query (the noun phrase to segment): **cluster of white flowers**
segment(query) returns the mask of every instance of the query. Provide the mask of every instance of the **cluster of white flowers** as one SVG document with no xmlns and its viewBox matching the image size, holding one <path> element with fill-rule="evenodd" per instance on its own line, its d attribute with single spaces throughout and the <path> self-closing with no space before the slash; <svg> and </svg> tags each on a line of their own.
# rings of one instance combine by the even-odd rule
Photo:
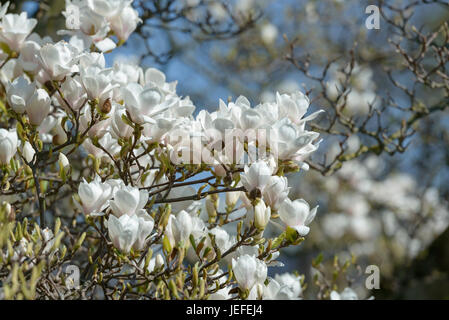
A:
<svg viewBox="0 0 449 320">
<path fill-rule="evenodd" d="M 0 164 L 5 168 L 24 159 L 25 164 L 33 168 L 51 154 L 50 149 L 58 150 L 62 182 L 72 170 L 66 147 L 82 146 L 84 159 L 94 159 L 95 177 L 85 176 L 79 171 L 78 193 L 73 196 L 77 209 L 99 229 L 105 228 L 112 245 L 125 255 L 152 250 L 159 252 L 149 263 L 148 269 L 159 270 L 164 267 L 165 255 L 175 249 L 188 249 L 187 257 L 194 261 L 200 256 L 212 259 L 230 250 L 223 259 L 230 264 L 242 296 L 249 298 L 282 299 L 298 299 L 302 291 L 300 278 L 289 274 L 279 275 L 267 282 L 267 266 L 277 265 L 278 250 L 270 253 L 268 258 L 259 253 L 268 245 L 264 242 L 239 245 L 241 235 L 232 235 L 228 223 L 231 216 L 243 212 L 236 220 L 242 220 L 245 230 L 251 231 L 251 239 L 261 239 L 265 227 L 278 218 L 284 223 L 278 245 L 287 237 L 292 242 L 307 234 L 316 213 L 304 199 L 290 199 L 286 172 L 309 168 L 304 160 L 318 148 L 318 133 L 306 130 L 305 123 L 317 117 L 319 111 L 305 117 L 309 107 L 309 99 L 299 91 L 291 94 L 277 94 L 275 101 L 252 106 L 244 96 L 233 102 L 220 101 L 218 110 L 213 112 L 202 110 L 194 117 L 195 107 L 191 100 L 176 93 L 176 82 L 168 82 L 162 72 L 153 68 L 145 70 L 131 64 L 119 63 L 107 68 L 104 54 L 126 40 L 139 22 L 138 14 L 129 0 L 88 0 L 83 1 L 66 1 L 67 30 L 59 32 L 67 38 L 57 42 L 32 33 L 37 21 L 26 16 L 6 13 L 8 4 L 1 7 L 0 38 L 2 42 L 1 81 L 6 91 L 7 110 L 18 123 L 18 129 L 0 129 Z M 209 172 L 217 183 L 207 196 L 188 184 L 196 173 Z M 218 192 L 226 193 L 226 220 L 220 210 Z M 231 288 L 227 287 L 214 293 L 210 298 L 229 298 Z M 179 180 L 180 173 L 190 175 L 185 179 Z M 209 251 L 210 247 L 216 247 L 220 251 Z M 189 169 L 183 173 L 175 168 Z"/>
</svg>

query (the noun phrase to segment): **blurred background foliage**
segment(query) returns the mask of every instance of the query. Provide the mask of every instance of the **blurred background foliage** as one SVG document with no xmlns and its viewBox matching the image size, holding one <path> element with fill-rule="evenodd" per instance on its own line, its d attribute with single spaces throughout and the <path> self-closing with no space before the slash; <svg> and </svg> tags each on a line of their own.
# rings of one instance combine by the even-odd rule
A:
<svg viewBox="0 0 449 320">
<path fill-rule="evenodd" d="M 311 205 L 320 204 L 318 216 L 312 226 L 310 236 L 297 251 L 285 252 L 287 269 L 306 274 L 306 282 L 319 284 L 305 290 L 305 296 L 314 297 L 321 286 L 334 286 L 321 278 L 324 273 L 334 274 L 332 280 L 342 288 L 351 284 L 361 297 L 390 298 L 449 298 L 449 218 L 448 199 L 449 147 L 448 112 L 449 96 L 447 24 L 449 17 L 448 1 L 426 1 L 280 0 L 251 0 L 231 1 L 199 0 L 133 1 L 143 20 L 137 31 L 124 46 L 106 57 L 109 65 L 118 60 L 161 69 L 170 81 L 177 80 L 180 95 L 189 95 L 196 105 L 205 108 L 217 107 L 219 99 L 234 99 L 243 94 L 254 104 L 275 100 L 276 90 L 281 93 L 299 90 L 309 93 L 313 110 L 324 109 L 326 113 L 317 124 L 324 140 L 317 155 L 310 160 L 311 171 L 297 173 L 290 194 L 291 198 L 305 198 Z M 64 27 L 64 17 L 60 14 L 65 4 L 63 0 L 43 1 L 12 1 L 11 11 L 25 11 L 39 19 L 37 33 L 58 38 L 56 31 Z M 369 292 L 364 286 L 365 267 L 373 263 L 381 270 L 380 289 Z M 365 7 L 376 3 L 381 9 L 380 30 L 367 30 Z M 315 261 L 320 252 L 324 260 Z M 342 265 L 333 261 L 336 254 Z M 352 261 L 343 267 L 345 261 Z"/>
</svg>

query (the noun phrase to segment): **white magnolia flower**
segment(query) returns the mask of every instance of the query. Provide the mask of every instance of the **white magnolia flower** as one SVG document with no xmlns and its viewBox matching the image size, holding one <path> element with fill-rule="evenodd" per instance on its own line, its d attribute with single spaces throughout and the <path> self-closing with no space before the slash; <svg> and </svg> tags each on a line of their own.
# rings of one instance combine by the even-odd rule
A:
<svg viewBox="0 0 449 320">
<path fill-rule="evenodd" d="M 113 103 L 115 106 L 113 114 L 111 118 L 111 123 L 112 131 L 117 137 L 124 138 L 128 138 L 132 136 L 133 134 L 133 128 L 123 121 L 122 116 L 127 114 L 126 113 L 126 109 L 122 106 L 114 102 Z"/>
<path fill-rule="evenodd" d="M 209 230 L 206 232 L 213 234 L 215 237 L 215 242 L 217 246 L 220 250 L 223 253 L 229 249 L 232 245 L 233 243 L 231 237 L 228 232 L 224 229 L 220 227 L 216 227 L 214 228 Z M 205 247 L 209 246 L 210 247 L 212 245 L 210 241 L 209 236 L 206 241 L 206 245 Z M 196 238 L 200 240 L 200 237 Z"/>
<path fill-rule="evenodd" d="M 148 237 L 152 231 L 154 226 L 154 219 L 144 210 L 138 210 L 136 214 L 138 221 L 139 225 L 139 229 L 138 229 L 136 242 L 133 244 L 133 248 L 137 250 L 143 250 L 148 239 Z"/>
<path fill-rule="evenodd" d="M 144 208 L 148 200 L 148 193 L 144 190 L 140 190 L 136 187 L 128 186 L 122 186 L 115 191 L 113 196 L 113 200 L 109 201 L 109 204 L 114 214 L 118 217 L 125 215 L 133 215 Z"/>
<path fill-rule="evenodd" d="M 4 15 L 0 23 L 0 40 L 6 43 L 12 51 L 19 52 L 23 43 L 28 35 L 29 35 L 36 25 L 38 20 L 34 19 L 28 19 L 26 11 L 19 14 L 8 14 Z"/>
<path fill-rule="evenodd" d="M 49 80 L 61 80 L 65 77 L 70 74 L 78 71 L 78 67 L 76 61 L 78 53 L 77 49 L 68 43 L 64 41 L 60 41 L 55 44 L 45 44 L 39 51 L 38 55 L 37 55 L 39 63 L 49 78 Z"/>
<path fill-rule="evenodd" d="M 80 197 L 82 207 L 84 214 L 97 215 L 101 215 L 103 210 L 107 208 L 108 204 L 108 200 L 112 197 L 112 188 L 110 184 L 106 183 L 102 183 L 100 177 L 96 176 L 92 182 L 88 183 L 83 179 L 83 183 L 80 183 L 78 193 Z"/>
<path fill-rule="evenodd" d="M 37 89 L 27 102 L 26 111 L 31 124 L 34 125 L 39 126 L 48 115 L 50 111 L 51 105 L 51 101 L 50 97 L 47 92 L 43 89 Z"/>
<path fill-rule="evenodd" d="M 122 42 L 126 41 L 132 32 L 136 29 L 137 25 L 141 20 L 138 15 L 138 12 L 130 6 L 128 6 L 121 10 L 119 14 L 114 16 L 109 19 L 111 27 L 115 34 L 119 39 Z"/>
<path fill-rule="evenodd" d="M 104 17 L 111 17 L 115 16 L 121 12 L 119 11 L 122 11 L 124 7 L 128 6 L 128 5 L 133 2 L 129 0 L 87 0 L 87 4 L 90 9 L 97 14 L 98 14 Z"/>
<path fill-rule="evenodd" d="M 232 270 L 240 288 L 244 290 L 251 290 L 255 285 L 259 284 L 263 284 L 267 276 L 267 267 L 265 263 L 254 256 L 244 254 L 236 259 L 232 259 Z"/>
<path fill-rule="evenodd" d="M 26 111 L 27 105 L 36 90 L 36 82 L 31 82 L 26 78 L 24 76 L 20 76 L 13 81 L 9 87 L 7 91 L 7 97 L 8 103 L 14 111 L 20 114 L 24 113 Z"/>
<path fill-rule="evenodd" d="M 0 129 L 0 164 L 4 164 L 5 165 L 9 164 L 10 161 L 17 151 L 18 143 L 18 138 L 17 134 L 15 130 L 12 130 Z"/>
<path fill-rule="evenodd" d="M 192 233 L 193 227 L 193 218 L 185 211 L 183 210 L 176 215 L 171 215 L 167 224 L 165 233 L 169 240 L 173 248 L 176 245 L 181 242 L 185 244 L 189 241 L 190 234 Z"/>
<path fill-rule="evenodd" d="M 130 216 L 128 215 L 123 215 L 118 218 L 113 215 L 110 215 L 107 223 L 109 236 L 114 246 L 121 251 L 127 254 L 138 238 L 139 234 L 139 220 L 137 215 Z"/>
<path fill-rule="evenodd" d="M 37 56 L 42 45 L 46 43 L 51 43 L 52 41 L 50 37 L 41 38 L 37 33 L 32 33 L 23 44 L 20 50 L 20 54 L 18 60 L 19 63 L 24 70 L 34 75 L 38 73 L 40 69 L 40 66 L 38 61 Z"/>
<path fill-rule="evenodd" d="M 91 66 L 80 70 L 80 78 L 89 99 L 94 100 L 98 99 L 99 105 L 102 106 L 106 100 L 113 98 L 113 89 L 119 86 L 113 83 L 113 70 L 110 68 L 103 69 L 96 66 Z"/>
<path fill-rule="evenodd" d="M 280 285 L 280 289 L 279 294 L 289 299 L 296 299 L 300 296 L 302 292 L 301 281 L 301 277 L 290 273 L 285 273 L 280 275 L 276 273 L 274 280 L 276 280 L 279 285 Z"/>
<path fill-rule="evenodd" d="M 15 79 L 8 88 L 7 95 L 8 102 L 14 111 L 18 113 L 22 113 L 26 112 L 32 125 L 40 125 L 46 116 L 49 114 L 51 105 L 51 100 L 47 92 L 43 89 L 36 89 L 36 85 L 35 82 L 31 83 L 24 77 L 22 76 Z"/>
<path fill-rule="evenodd" d="M 288 197 L 282 204 L 279 209 L 279 215 L 281 220 L 288 226 L 295 229 L 299 235 L 303 236 L 307 235 L 310 229 L 307 225 L 311 223 L 315 217 L 318 206 L 311 210 L 309 205 L 304 199 L 298 199 L 292 202 Z"/>
<path fill-rule="evenodd" d="M 263 200 L 260 200 L 254 208 L 254 223 L 257 229 L 264 229 L 270 220 L 271 216 L 271 208 L 266 206 Z"/>
<path fill-rule="evenodd" d="M 234 207 L 237 202 L 239 199 L 241 195 L 241 194 L 240 190 L 239 192 L 226 192 L 225 199 L 226 205 L 230 207 Z"/>
<path fill-rule="evenodd" d="M 166 82 L 166 78 L 165 74 L 161 71 L 155 68 L 148 68 L 145 72 L 144 76 L 145 84 L 146 85 L 148 85 L 159 88 L 165 95 L 174 94 L 176 94 L 176 87 L 177 83 L 176 81 L 168 83 Z"/>
<path fill-rule="evenodd" d="M 27 141 L 26 141 L 23 146 L 22 150 L 22 154 L 26 161 L 29 163 L 33 160 L 35 154 L 35 150 L 32 148 L 31 144 Z"/>
<path fill-rule="evenodd" d="M 135 83 L 131 83 L 124 88 L 122 93 L 126 108 L 130 114 L 131 120 L 137 123 L 142 124 L 146 122 L 149 123 L 155 123 L 154 117 L 162 112 L 167 108 L 162 108 L 161 101 L 162 97 L 158 90 L 151 88 L 147 88 Z"/>
<path fill-rule="evenodd" d="M 58 158 L 59 165 L 63 168 L 64 168 L 64 169 L 69 167 L 70 165 L 68 158 L 62 153 L 60 151 Z"/>
<path fill-rule="evenodd" d="M 79 75 L 74 77 L 69 77 L 62 83 L 61 87 L 61 91 L 64 97 L 64 102 L 59 94 L 57 95 L 60 105 L 64 107 L 66 111 L 70 111 L 65 101 L 69 102 L 69 107 L 75 111 L 79 110 L 84 106 L 87 101 L 87 94 L 82 84 Z"/>
<path fill-rule="evenodd" d="M 266 204 L 271 207 L 272 210 L 277 211 L 282 203 L 284 202 L 288 195 L 290 189 L 288 186 L 288 179 L 285 177 L 275 176 L 270 177 L 270 181 L 265 188 L 263 194 L 263 198 Z"/>
<path fill-rule="evenodd" d="M 319 144 L 313 144 L 313 142 L 319 135 L 319 133 L 311 131 L 304 131 L 301 125 L 297 125 L 287 118 L 284 118 L 273 125 L 270 138 L 270 145 L 275 153 L 276 153 L 279 159 L 286 160 L 291 160 L 302 161 L 311 153 L 317 150 Z"/>
<path fill-rule="evenodd" d="M 271 177 L 273 173 L 273 169 L 263 160 L 259 160 L 253 163 L 249 167 L 245 164 L 244 172 L 241 176 L 241 181 L 247 192 L 250 192 L 256 188 L 263 192 L 264 188 L 270 181 Z"/>
</svg>

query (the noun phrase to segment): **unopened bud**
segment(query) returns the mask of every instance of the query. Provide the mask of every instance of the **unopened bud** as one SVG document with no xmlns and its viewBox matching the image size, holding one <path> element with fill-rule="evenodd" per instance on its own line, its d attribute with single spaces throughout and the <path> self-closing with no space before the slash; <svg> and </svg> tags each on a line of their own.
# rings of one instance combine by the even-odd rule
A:
<svg viewBox="0 0 449 320">
<path fill-rule="evenodd" d="M 63 153 L 59 153 L 59 163 L 60 167 L 64 168 L 64 169 L 70 166 L 69 160 L 68 159 Z"/>
<path fill-rule="evenodd" d="M 164 260 L 161 254 L 157 254 L 155 262 L 155 268 L 158 269 L 162 268 L 164 265 Z"/>
<path fill-rule="evenodd" d="M 259 229 L 264 229 L 268 223 L 270 219 L 271 215 L 271 208 L 266 206 L 264 202 L 265 201 L 260 200 L 256 206 L 254 207 L 255 227 Z"/>
</svg>

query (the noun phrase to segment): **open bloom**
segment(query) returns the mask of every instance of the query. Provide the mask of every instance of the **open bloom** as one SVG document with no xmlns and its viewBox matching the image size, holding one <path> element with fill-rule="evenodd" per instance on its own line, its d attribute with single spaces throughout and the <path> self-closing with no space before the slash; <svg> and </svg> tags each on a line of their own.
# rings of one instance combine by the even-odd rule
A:
<svg viewBox="0 0 449 320">
<path fill-rule="evenodd" d="M 280 219 L 288 226 L 295 229 L 299 235 L 303 236 L 307 235 L 310 229 L 307 225 L 311 223 L 315 217 L 318 206 L 311 210 L 309 205 L 304 199 L 299 199 L 292 201 L 287 197 L 280 207 L 279 212 Z"/>
<path fill-rule="evenodd" d="M 101 215 L 101 211 L 107 208 L 108 202 L 112 195 L 112 188 L 110 184 L 106 183 L 102 183 L 100 177 L 96 176 L 92 182 L 88 183 L 84 180 L 80 183 L 78 193 L 80 197 L 82 203 L 82 207 L 84 214 Z"/>
<path fill-rule="evenodd" d="M 270 209 L 277 211 L 281 205 L 287 197 L 290 189 L 288 186 L 288 181 L 286 177 L 272 176 L 270 179 L 270 181 L 265 188 L 263 194 L 263 198 L 266 204 L 272 208 Z"/>
<path fill-rule="evenodd" d="M 240 288 L 244 290 L 250 290 L 257 284 L 263 284 L 267 276 L 267 267 L 265 263 L 254 256 L 251 256 L 245 253 L 236 259 L 232 259 L 232 270 Z"/>
<path fill-rule="evenodd" d="M 137 219 L 139 224 L 139 227 L 137 233 L 137 238 L 134 244 L 133 243 L 133 248 L 137 250 L 143 250 L 148 239 L 148 237 L 152 231 L 154 226 L 154 219 L 144 210 L 139 210 L 136 214 Z"/>
<path fill-rule="evenodd" d="M 245 164 L 244 173 L 241 177 L 241 182 L 246 189 L 248 193 L 257 188 L 263 193 L 264 188 L 269 182 L 272 174 L 273 169 L 269 167 L 265 161 L 259 160 L 259 161 L 252 163 L 250 167 Z"/>
<path fill-rule="evenodd" d="M 26 38 L 31 32 L 37 24 L 37 19 L 28 19 L 26 11 L 19 14 L 6 14 L 2 19 L 0 23 L 0 40 L 8 45 L 11 50 L 18 52 Z"/>
<path fill-rule="evenodd" d="M 118 217 L 125 215 L 133 215 L 144 208 L 148 200 L 148 194 L 145 190 L 140 190 L 136 187 L 126 186 L 122 186 L 115 191 L 113 196 L 113 200 L 109 201 L 110 206 L 114 214 Z"/>
<path fill-rule="evenodd" d="M 15 130 L 11 130 L 9 131 L 5 129 L 0 129 L 0 164 L 4 164 L 7 165 L 15 154 L 17 152 L 18 140 L 17 134 Z"/>
<path fill-rule="evenodd" d="M 43 69 L 46 73 L 50 80 L 62 80 L 66 76 L 74 72 L 78 72 L 78 67 L 76 64 L 76 60 L 78 53 L 77 49 L 68 43 L 64 41 L 60 41 L 55 44 L 45 44 L 39 51 L 37 56 L 40 64 Z"/>
<path fill-rule="evenodd" d="M 302 161 L 311 153 L 317 150 L 319 143 L 313 144 L 314 140 L 319 137 L 319 133 L 311 131 L 305 131 L 301 126 L 294 123 L 288 118 L 284 118 L 274 124 L 272 128 L 270 145 L 276 153 L 280 160 L 293 160 Z"/>
<path fill-rule="evenodd" d="M 119 86 L 114 84 L 112 78 L 113 74 L 112 69 L 108 68 L 104 69 L 96 66 L 90 66 L 80 71 L 80 78 L 89 99 L 93 100 L 97 99 L 101 107 L 107 99 L 113 99 L 113 89 Z"/>
<path fill-rule="evenodd" d="M 123 252 L 128 253 L 135 242 L 138 238 L 139 226 L 139 218 L 135 215 L 132 216 L 124 215 L 118 218 L 113 215 L 110 215 L 107 223 L 109 236 L 114 246 Z"/>
<path fill-rule="evenodd" d="M 61 87 L 61 91 L 64 97 L 64 101 L 60 96 L 61 95 L 56 95 L 60 103 L 68 112 L 70 107 L 71 108 L 76 111 L 80 110 L 85 104 L 87 100 L 87 94 L 82 85 L 79 76 L 74 77 L 69 77 L 62 83 Z M 65 101 L 69 102 L 69 106 L 67 106 Z"/>
<path fill-rule="evenodd" d="M 9 87 L 7 91 L 7 99 L 8 103 L 14 111 L 20 114 L 26 112 L 27 103 L 33 95 L 36 89 L 36 82 L 31 82 L 26 78 L 24 76 L 20 76 L 13 81 Z"/>
<path fill-rule="evenodd" d="M 124 88 L 122 93 L 125 103 L 126 108 L 131 116 L 131 120 L 137 123 L 142 124 L 146 122 L 149 123 L 155 123 L 154 116 L 161 113 L 165 110 L 160 104 L 162 97 L 158 90 L 151 88 L 147 88 L 135 83 L 131 83 Z"/>
</svg>

